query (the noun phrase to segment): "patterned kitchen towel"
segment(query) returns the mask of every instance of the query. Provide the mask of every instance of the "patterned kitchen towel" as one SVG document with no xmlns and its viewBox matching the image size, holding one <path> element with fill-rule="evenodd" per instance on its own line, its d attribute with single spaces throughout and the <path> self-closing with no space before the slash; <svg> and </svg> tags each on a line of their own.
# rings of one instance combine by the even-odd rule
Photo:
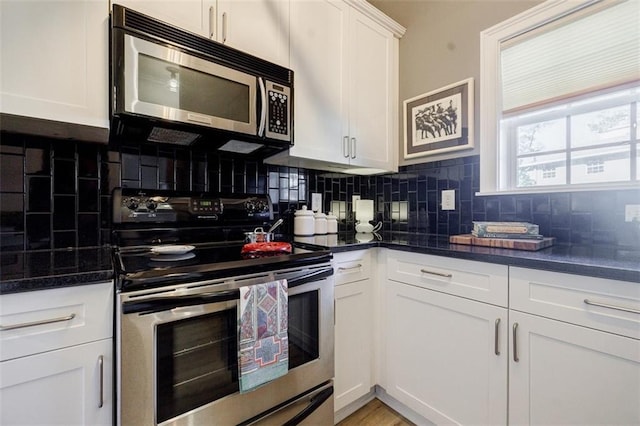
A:
<svg viewBox="0 0 640 426">
<path fill-rule="evenodd" d="M 279 280 L 262 284 L 240 288 L 240 303 L 239 320 L 240 336 L 239 359 L 240 393 L 248 392 L 268 382 L 284 375 L 288 372 L 288 289 L 286 280 Z"/>
</svg>

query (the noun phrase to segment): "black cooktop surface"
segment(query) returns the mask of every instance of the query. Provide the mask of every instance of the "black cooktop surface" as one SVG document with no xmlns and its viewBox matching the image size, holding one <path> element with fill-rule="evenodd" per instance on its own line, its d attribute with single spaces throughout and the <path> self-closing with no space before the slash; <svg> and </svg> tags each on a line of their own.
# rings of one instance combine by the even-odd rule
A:
<svg viewBox="0 0 640 426">
<path fill-rule="evenodd" d="M 179 283 L 224 278 L 253 273 L 266 272 L 276 270 L 323 263 L 331 261 L 331 251 L 325 250 L 298 252 L 294 248 L 292 253 L 266 254 L 261 257 L 248 258 L 242 254 L 243 241 L 229 241 L 225 242 L 191 244 L 194 248 L 178 246 L 175 252 L 159 254 L 151 250 L 159 245 L 127 247 L 114 250 L 118 287 L 122 290 L 131 290 L 154 287 Z"/>
</svg>

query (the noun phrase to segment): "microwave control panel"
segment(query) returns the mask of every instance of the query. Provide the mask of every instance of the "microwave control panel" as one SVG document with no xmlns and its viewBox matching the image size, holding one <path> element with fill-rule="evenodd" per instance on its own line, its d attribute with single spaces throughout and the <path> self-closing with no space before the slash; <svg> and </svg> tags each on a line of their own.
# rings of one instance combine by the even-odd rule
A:
<svg viewBox="0 0 640 426">
<path fill-rule="evenodd" d="M 290 133 L 291 129 L 290 122 L 291 103 L 290 88 L 267 81 L 266 84 L 268 103 L 268 117 L 266 133 L 267 137 L 281 140 L 290 141 L 291 137 Z"/>
</svg>

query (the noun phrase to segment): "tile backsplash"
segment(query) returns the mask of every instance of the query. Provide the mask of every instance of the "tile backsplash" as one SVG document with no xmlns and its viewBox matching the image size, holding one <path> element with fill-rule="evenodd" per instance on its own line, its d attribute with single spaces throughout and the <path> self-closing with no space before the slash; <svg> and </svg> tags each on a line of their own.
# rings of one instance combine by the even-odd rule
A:
<svg viewBox="0 0 640 426">
<path fill-rule="evenodd" d="M 322 193 L 324 211 L 340 206 L 335 213 L 343 217 L 341 229 L 353 229 L 352 195 L 374 200 L 376 221 L 382 221 L 385 230 L 420 232 L 443 236 L 470 232 L 474 220 L 521 220 L 537 223 L 543 235 L 556 237 L 559 243 L 606 244 L 640 249 L 640 228 L 637 223 L 624 223 L 625 204 L 640 204 L 640 190 L 600 191 L 508 196 L 476 196 L 479 186 L 479 158 L 474 156 L 402 167 L 398 173 L 367 177 L 267 165 L 258 160 L 241 159 L 179 147 L 154 145 L 124 146 L 115 151 L 104 145 L 2 133 L 0 143 L 0 250 L 30 250 L 103 245 L 109 243 L 110 193 L 116 186 L 238 193 L 268 193 L 272 198 L 276 215 L 287 216 L 303 204 L 310 204 L 310 193 Z M 456 192 L 456 209 L 451 211 L 440 210 L 441 192 L 453 188 Z"/>
</svg>

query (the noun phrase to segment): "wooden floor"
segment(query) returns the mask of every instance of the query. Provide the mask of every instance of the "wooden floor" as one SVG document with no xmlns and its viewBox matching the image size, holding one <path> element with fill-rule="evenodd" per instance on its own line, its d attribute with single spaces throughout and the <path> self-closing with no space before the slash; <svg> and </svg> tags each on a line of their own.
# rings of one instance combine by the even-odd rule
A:
<svg viewBox="0 0 640 426">
<path fill-rule="evenodd" d="M 363 426 L 413 426 L 413 424 L 379 400 L 378 399 L 374 399 L 366 405 L 339 423 L 338 426 Z"/>
</svg>

